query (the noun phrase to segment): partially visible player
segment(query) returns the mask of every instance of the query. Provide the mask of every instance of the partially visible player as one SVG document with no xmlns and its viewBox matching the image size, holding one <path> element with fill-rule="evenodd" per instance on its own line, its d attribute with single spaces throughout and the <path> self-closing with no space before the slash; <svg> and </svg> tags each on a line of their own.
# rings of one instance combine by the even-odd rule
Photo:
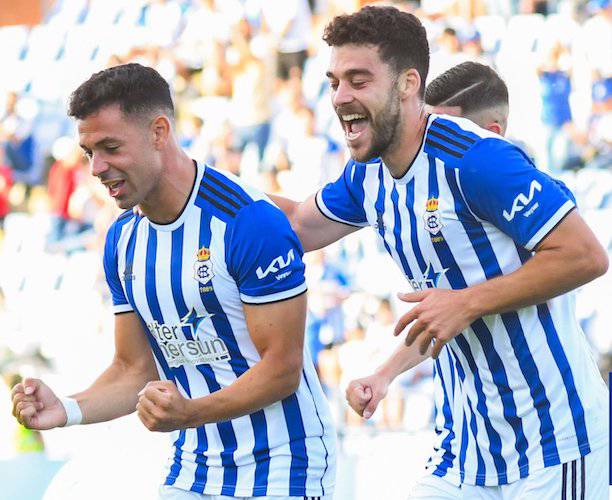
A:
<svg viewBox="0 0 612 500">
<path fill-rule="evenodd" d="M 174 448 L 159 499 L 271 498 L 276 499 L 332 498 L 335 468 L 335 436 L 327 403 L 303 341 L 306 309 L 306 287 L 301 247 L 285 216 L 262 194 L 228 174 L 195 162 L 180 149 L 175 133 L 174 110 L 168 85 L 155 70 L 133 63 L 97 72 L 72 94 L 69 114 L 77 119 L 80 143 L 90 161 L 92 173 L 104 184 L 119 207 L 126 210 L 109 229 L 104 254 L 104 268 L 114 304 L 116 354 L 110 367 L 87 389 L 69 398 L 59 398 L 40 380 L 26 380 L 13 389 L 13 413 L 27 428 L 42 429 L 106 421 L 135 411 L 149 431 L 173 432 Z"/>
<path fill-rule="evenodd" d="M 441 373 L 447 381 L 458 377 L 451 352 L 446 345 L 434 363 L 434 425 L 435 433 L 434 450 L 426 466 L 428 474 L 421 478 L 411 493 L 410 499 L 440 499 L 454 500 L 462 496 L 459 461 L 462 415 L 461 396 L 458 384 L 444 385 Z M 509 111 L 508 90 L 506 84 L 490 66 L 473 62 L 464 62 L 448 70 L 430 82 L 425 91 L 425 102 L 433 112 L 442 111 L 468 118 L 484 129 L 503 135 L 506 131 Z M 420 355 L 418 345 L 405 346 L 401 344 L 391 356 L 372 375 L 351 381 L 346 390 L 347 401 L 354 411 L 365 418 L 370 418 L 386 395 L 390 385 L 396 377 L 428 358 L 431 352 Z"/>
<path fill-rule="evenodd" d="M 607 498 L 607 391 L 576 318 L 570 291 L 607 272 L 608 256 L 577 211 L 572 197 L 555 181 L 535 167 L 528 157 L 508 141 L 464 118 L 426 114 L 423 100 L 430 57 L 425 30 L 416 17 L 389 7 L 366 7 L 354 14 L 338 16 L 326 27 L 324 39 L 332 48 L 328 72 L 332 104 L 340 120 L 352 158 L 339 178 L 302 203 L 281 202 L 306 251 L 320 248 L 360 228 L 371 226 L 416 291 L 399 297 L 415 306 L 397 321 L 396 335 L 410 325 L 405 341 L 436 359 L 447 344 L 458 376 L 440 374 L 445 387 L 461 386 L 461 445 L 458 458 L 463 497 L 473 499 L 540 499 L 579 495 L 590 500 Z"/>
</svg>

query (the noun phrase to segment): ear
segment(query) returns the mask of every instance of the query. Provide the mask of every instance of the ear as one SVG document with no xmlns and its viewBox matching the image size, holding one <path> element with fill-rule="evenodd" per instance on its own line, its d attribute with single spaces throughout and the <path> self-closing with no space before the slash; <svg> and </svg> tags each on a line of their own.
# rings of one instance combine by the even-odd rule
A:
<svg viewBox="0 0 612 500">
<path fill-rule="evenodd" d="M 492 122 L 488 124 L 487 123 L 486 129 L 499 135 L 503 135 L 502 132 L 502 126 L 497 122 Z"/>
<path fill-rule="evenodd" d="M 415 68 L 411 68 L 402 72 L 399 76 L 397 84 L 398 85 L 398 89 L 402 98 L 406 98 L 418 95 L 421 85 L 421 78 L 418 72 Z"/>
<path fill-rule="evenodd" d="M 156 150 L 161 150 L 167 143 L 169 139 L 171 132 L 171 124 L 168 118 L 164 115 L 157 115 L 151 123 L 150 129 L 152 134 L 153 142 L 154 146 Z"/>
</svg>

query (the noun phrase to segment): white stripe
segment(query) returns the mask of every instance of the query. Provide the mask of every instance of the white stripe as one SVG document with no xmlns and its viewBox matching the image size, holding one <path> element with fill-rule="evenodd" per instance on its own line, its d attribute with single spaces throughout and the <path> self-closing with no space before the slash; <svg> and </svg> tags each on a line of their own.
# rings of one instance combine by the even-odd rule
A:
<svg viewBox="0 0 612 500">
<path fill-rule="evenodd" d="M 113 305 L 113 312 L 116 314 L 127 312 L 132 312 L 133 310 L 132 306 L 128 303 L 127 304 L 123 304 Z"/>
<path fill-rule="evenodd" d="M 292 289 L 263 296 L 251 296 L 240 293 L 240 297 L 243 302 L 249 304 L 263 304 L 287 299 L 292 298 L 306 291 L 307 287 L 306 281 L 300 285 Z"/>
<path fill-rule="evenodd" d="M 562 220 L 565 215 L 575 207 L 574 201 L 568 200 L 563 204 L 540 230 L 529 240 L 525 246 L 526 249 L 532 251 L 551 230 Z"/>
</svg>

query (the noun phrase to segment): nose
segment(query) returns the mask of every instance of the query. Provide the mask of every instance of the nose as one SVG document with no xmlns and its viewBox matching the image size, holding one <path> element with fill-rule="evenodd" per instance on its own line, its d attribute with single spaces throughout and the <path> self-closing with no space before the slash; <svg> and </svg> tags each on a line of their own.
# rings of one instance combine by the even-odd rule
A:
<svg viewBox="0 0 612 500">
<path fill-rule="evenodd" d="M 332 93 L 332 103 L 335 109 L 336 108 L 349 103 L 354 100 L 351 90 L 350 85 L 346 82 L 339 82 L 337 87 Z"/>
<path fill-rule="evenodd" d="M 89 161 L 90 163 L 91 174 L 94 176 L 99 177 L 110 168 L 108 165 L 97 153 L 93 153 Z"/>
</svg>

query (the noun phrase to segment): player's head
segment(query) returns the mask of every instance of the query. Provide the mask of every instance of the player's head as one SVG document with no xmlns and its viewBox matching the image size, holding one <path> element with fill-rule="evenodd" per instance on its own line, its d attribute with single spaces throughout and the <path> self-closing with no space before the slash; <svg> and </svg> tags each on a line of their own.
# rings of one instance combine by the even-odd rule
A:
<svg viewBox="0 0 612 500">
<path fill-rule="evenodd" d="M 80 143 L 89 159 L 92 173 L 106 185 L 110 194 L 121 208 L 128 209 L 142 202 L 157 188 L 161 175 L 168 146 L 173 142 L 172 130 L 174 119 L 174 109 L 168 84 L 154 69 L 136 64 L 127 64 L 106 69 L 94 74 L 71 94 L 68 114 L 77 120 Z"/>
<path fill-rule="evenodd" d="M 464 62 L 448 70 L 430 82 L 425 92 L 425 101 L 429 106 L 450 107 L 461 107 L 460 115 L 470 119 L 481 127 L 504 136 L 506 130 L 509 109 L 508 102 L 508 90 L 506 85 L 496 72 L 489 66 L 473 62 Z"/>
<path fill-rule="evenodd" d="M 347 143 L 353 157 L 360 162 L 382 155 L 400 141 L 403 122 L 403 108 L 417 109 L 422 101 L 429 64 L 429 49 L 425 29 L 416 17 L 391 7 L 378 7 L 368 6 L 353 14 L 337 16 L 325 28 L 323 39 L 332 49 L 330 65 L 327 75 L 330 80 L 332 103 L 344 129 Z"/>
</svg>

